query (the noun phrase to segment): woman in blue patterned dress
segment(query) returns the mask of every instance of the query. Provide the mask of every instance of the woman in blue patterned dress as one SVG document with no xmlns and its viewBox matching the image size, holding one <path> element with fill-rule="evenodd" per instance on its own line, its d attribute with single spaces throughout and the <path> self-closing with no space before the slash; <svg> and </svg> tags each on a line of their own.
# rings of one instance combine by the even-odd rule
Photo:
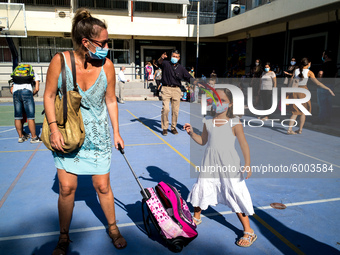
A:
<svg viewBox="0 0 340 255">
<path fill-rule="evenodd" d="M 67 154 L 59 152 L 53 152 L 54 159 L 59 181 L 59 193 L 58 206 L 60 230 L 59 243 L 52 254 L 66 254 L 70 240 L 68 234 L 74 205 L 74 201 L 78 175 L 91 175 L 94 187 L 98 195 L 100 203 L 108 222 L 109 234 L 115 247 L 119 249 L 126 247 L 127 243 L 120 233 L 116 224 L 114 198 L 110 183 L 111 147 L 111 140 L 107 112 L 109 113 L 113 131 L 114 145 L 117 149 L 119 143 L 124 147 L 124 143 L 119 133 L 117 100 L 115 94 L 115 72 L 113 63 L 106 57 L 108 50 L 108 33 L 106 24 L 93 16 L 85 9 L 79 9 L 73 18 L 72 31 L 72 38 L 75 50 L 76 77 L 80 95 L 82 96 L 81 109 L 85 130 L 85 140 L 80 149 Z M 44 106 L 51 132 L 50 140 L 53 148 L 59 151 L 63 151 L 63 138 L 57 127 L 54 104 L 57 91 L 61 86 L 61 63 L 60 58 L 57 54 L 51 61 L 47 74 L 46 87 L 44 97 Z M 68 91 L 73 89 L 73 81 L 71 67 L 70 52 L 63 52 L 66 68 L 66 82 Z"/>
</svg>

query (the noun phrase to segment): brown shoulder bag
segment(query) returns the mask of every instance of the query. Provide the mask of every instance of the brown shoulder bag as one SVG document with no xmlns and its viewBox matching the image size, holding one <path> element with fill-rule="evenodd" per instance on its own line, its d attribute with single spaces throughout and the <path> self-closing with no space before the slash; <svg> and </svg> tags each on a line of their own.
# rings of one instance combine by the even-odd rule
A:
<svg viewBox="0 0 340 255">
<path fill-rule="evenodd" d="M 80 107 L 82 97 L 79 93 L 76 82 L 76 71 L 75 64 L 74 55 L 73 51 L 70 51 L 71 63 L 72 67 L 73 83 L 74 87 L 72 91 L 67 91 L 66 78 L 65 63 L 64 59 L 63 54 L 59 53 L 61 61 L 62 87 L 61 87 L 62 99 L 57 92 L 55 103 L 55 111 L 57 124 L 58 128 L 64 139 L 65 144 L 63 147 L 65 153 L 69 153 L 82 146 L 85 138 L 85 131 L 81 112 Z M 47 148 L 52 151 L 57 151 L 51 146 L 50 137 L 51 133 L 46 115 L 45 114 L 42 130 L 41 138 Z"/>
</svg>

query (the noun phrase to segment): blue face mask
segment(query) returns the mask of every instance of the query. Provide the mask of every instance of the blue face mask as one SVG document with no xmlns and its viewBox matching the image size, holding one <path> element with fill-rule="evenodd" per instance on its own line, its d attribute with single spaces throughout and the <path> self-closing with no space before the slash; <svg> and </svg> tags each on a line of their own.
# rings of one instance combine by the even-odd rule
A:
<svg viewBox="0 0 340 255">
<path fill-rule="evenodd" d="M 323 63 L 325 60 L 323 56 L 322 59 Z"/>
<path fill-rule="evenodd" d="M 178 61 L 178 59 L 173 57 L 171 59 L 171 63 L 176 64 Z"/>
<path fill-rule="evenodd" d="M 229 103 L 222 103 L 222 104 L 219 102 L 217 102 L 217 106 L 214 102 L 212 105 L 213 110 L 218 114 L 222 113 L 227 111 L 229 107 Z"/>
<path fill-rule="evenodd" d="M 97 59 L 101 60 L 105 59 L 108 53 L 108 48 L 106 48 L 96 47 L 96 51 L 95 53 L 91 52 L 88 48 L 89 52 L 89 56 L 93 59 Z M 91 45 L 95 47 L 90 41 L 89 41 Z"/>
<path fill-rule="evenodd" d="M 265 68 L 265 71 L 268 72 L 269 72 L 270 68 Z"/>
</svg>

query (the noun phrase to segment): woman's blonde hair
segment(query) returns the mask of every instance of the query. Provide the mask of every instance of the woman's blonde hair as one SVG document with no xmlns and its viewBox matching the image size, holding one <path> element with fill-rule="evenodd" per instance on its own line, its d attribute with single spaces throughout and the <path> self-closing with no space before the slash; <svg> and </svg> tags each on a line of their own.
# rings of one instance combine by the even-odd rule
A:
<svg viewBox="0 0 340 255">
<path fill-rule="evenodd" d="M 85 38 L 91 39 L 95 37 L 98 37 L 103 29 L 107 29 L 107 25 L 102 21 L 96 18 L 92 17 L 90 13 L 87 9 L 83 8 L 77 10 L 73 19 L 72 25 L 72 29 L 71 34 L 74 47 L 76 49 L 80 48 L 82 45 L 82 39 Z"/>
</svg>

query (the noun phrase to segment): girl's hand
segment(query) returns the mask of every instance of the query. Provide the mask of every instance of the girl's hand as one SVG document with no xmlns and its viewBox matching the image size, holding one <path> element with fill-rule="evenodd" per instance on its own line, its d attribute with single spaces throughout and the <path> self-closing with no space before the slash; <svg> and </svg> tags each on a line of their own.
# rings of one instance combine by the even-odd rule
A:
<svg viewBox="0 0 340 255">
<path fill-rule="evenodd" d="M 114 145 L 117 150 L 118 150 L 118 144 L 120 144 L 123 150 L 124 148 L 124 142 L 120 135 L 118 134 L 119 135 L 115 135 L 114 138 Z"/>
<path fill-rule="evenodd" d="M 187 133 L 191 136 L 193 133 L 192 126 L 188 123 L 186 123 L 183 128 L 183 129 L 187 131 Z"/>
<path fill-rule="evenodd" d="M 56 150 L 64 152 L 63 147 L 61 146 L 65 146 L 63 137 L 60 131 L 58 129 L 57 131 L 51 132 L 50 137 L 50 142 L 53 149 Z"/>
<path fill-rule="evenodd" d="M 251 168 L 248 164 L 247 166 L 244 166 L 244 172 L 248 173 L 247 174 L 246 178 L 244 179 L 249 179 L 250 178 L 252 174 Z"/>
</svg>

